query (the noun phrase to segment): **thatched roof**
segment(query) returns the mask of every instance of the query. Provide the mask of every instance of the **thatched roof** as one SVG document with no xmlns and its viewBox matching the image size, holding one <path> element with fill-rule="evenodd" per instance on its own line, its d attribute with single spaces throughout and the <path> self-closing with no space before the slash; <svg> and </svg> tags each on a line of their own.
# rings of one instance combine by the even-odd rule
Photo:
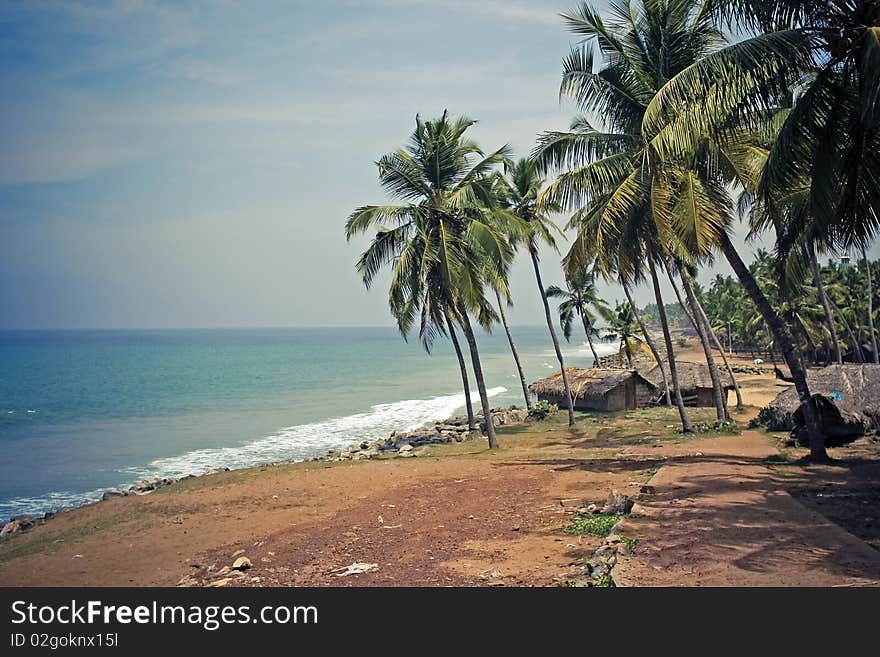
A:
<svg viewBox="0 0 880 657">
<path fill-rule="evenodd" d="M 880 428 L 880 365 L 872 364 L 849 364 L 831 365 L 825 367 L 807 369 L 807 380 L 811 393 L 826 398 L 821 401 L 817 400 L 817 406 L 826 406 L 828 401 L 835 406 L 839 414 L 844 420 L 851 421 L 857 417 L 862 418 L 874 429 Z M 795 414 L 801 405 L 796 389 L 792 386 L 781 393 L 777 397 L 762 414 L 771 430 L 784 430 L 794 428 L 797 423 Z"/>
<path fill-rule="evenodd" d="M 680 387 L 682 391 L 693 391 L 699 388 L 713 388 L 709 369 L 707 364 L 676 360 L 676 368 Z M 660 389 L 663 385 L 663 378 L 659 366 L 655 364 L 650 370 L 642 372 L 643 376 Z M 722 366 L 719 371 L 722 386 L 728 389 L 734 389 L 733 382 L 726 370 Z M 667 377 L 669 374 L 668 362 L 665 366 L 667 371 Z"/>
<path fill-rule="evenodd" d="M 588 369 L 569 367 L 566 371 L 572 393 L 577 398 L 601 396 L 634 377 L 649 385 L 654 385 L 636 371 L 611 368 L 592 368 Z M 537 394 L 545 394 L 564 395 L 564 387 L 561 372 L 557 372 L 531 384 L 528 389 Z"/>
</svg>

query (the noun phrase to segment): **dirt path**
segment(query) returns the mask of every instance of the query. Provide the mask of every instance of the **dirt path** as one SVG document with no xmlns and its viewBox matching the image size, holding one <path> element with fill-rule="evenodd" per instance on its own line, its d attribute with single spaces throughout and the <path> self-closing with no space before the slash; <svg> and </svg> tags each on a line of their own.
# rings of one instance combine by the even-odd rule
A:
<svg viewBox="0 0 880 657">
<path fill-rule="evenodd" d="M 671 459 L 650 482 L 656 491 L 633 510 L 644 517 L 627 519 L 625 533 L 639 538 L 634 556 L 621 559 L 614 571 L 615 582 L 623 586 L 823 586 L 880 584 L 880 552 L 816 512 L 805 507 L 788 493 L 783 481 L 767 465 L 766 458 L 778 453 L 766 435 L 750 430 L 739 436 L 708 438 L 689 443 L 682 449 L 663 449 Z"/>
</svg>

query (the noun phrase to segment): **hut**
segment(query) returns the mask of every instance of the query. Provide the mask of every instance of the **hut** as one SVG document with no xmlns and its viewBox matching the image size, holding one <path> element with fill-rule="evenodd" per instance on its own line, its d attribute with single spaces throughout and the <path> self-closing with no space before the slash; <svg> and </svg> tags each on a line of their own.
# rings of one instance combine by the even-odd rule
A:
<svg viewBox="0 0 880 657">
<path fill-rule="evenodd" d="M 713 387 L 709 369 L 707 364 L 676 360 L 676 367 L 679 385 L 684 403 L 690 406 L 707 407 L 714 406 L 713 393 Z M 663 391 L 663 378 L 659 367 L 655 364 L 651 369 L 643 373 L 643 376 L 659 389 Z M 719 374 L 725 399 L 729 390 L 734 389 L 734 384 L 726 370 L 719 368 Z M 668 374 L 670 369 L 667 363 L 666 368 Z"/>
<path fill-rule="evenodd" d="M 821 427 L 829 446 L 844 444 L 866 434 L 880 429 L 880 364 L 846 364 L 807 369 L 807 381 L 812 395 L 811 402 L 816 409 Z M 791 430 L 798 442 L 805 443 L 802 416 L 800 412 L 801 403 L 796 389 L 792 386 L 779 394 L 769 406 L 761 411 L 760 418 L 765 421 L 769 429 L 777 431 Z"/>
<path fill-rule="evenodd" d="M 650 405 L 657 396 L 657 388 L 637 371 L 611 368 L 565 368 L 571 389 L 575 408 L 582 410 L 615 411 L 634 409 Z M 561 371 L 531 384 L 529 388 L 538 398 L 564 407 L 566 403 Z"/>
</svg>

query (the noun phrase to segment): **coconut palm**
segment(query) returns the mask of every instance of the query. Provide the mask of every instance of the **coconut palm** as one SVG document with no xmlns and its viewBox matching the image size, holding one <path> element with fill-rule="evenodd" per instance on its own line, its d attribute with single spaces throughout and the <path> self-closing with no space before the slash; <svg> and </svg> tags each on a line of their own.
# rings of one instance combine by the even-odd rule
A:
<svg viewBox="0 0 880 657">
<path fill-rule="evenodd" d="M 710 6 L 736 27 L 755 34 L 706 57 L 672 78 L 653 99 L 643 120 L 643 134 L 657 157 L 667 161 L 691 153 L 705 136 L 726 141 L 742 126 L 765 125 L 770 117 L 779 117 L 772 142 L 758 157 L 761 165 L 747 176 L 755 184 L 746 186 L 775 222 L 791 190 L 803 189 L 802 211 L 776 240 L 784 258 L 795 241 L 786 238 L 809 234 L 820 236 L 829 248 L 865 247 L 880 227 L 880 161 L 874 156 L 880 149 L 880 2 L 861 0 L 818 2 L 811 0 L 720 0 Z M 809 390 L 803 370 L 783 325 L 732 253 L 733 247 L 723 238 L 718 242 L 737 274 L 746 273 L 743 282 L 783 350 L 804 407 L 812 459 L 827 459 L 823 438 L 809 404 Z M 780 115 L 775 110 L 784 96 L 791 96 L 790 108 Z"/>
<path fill-rule="evenodd" d="M 528 388 L 518 352 L 507 317 L 506 313 L 504 309 L 505 305 L 513 305 L 510 299 L 503 299 L 501 294 L 496 288 L 495 292 L 500 319 L 506 334 L 522 389 L 526 406 L 530 411 L 532 407 L 531 396 Z"/>
<path fill-rule="evenodd" d="M 566 277 L 566 290 L 554 285 L 547 288 L 545 293 L 548 298 L 561 299 L 558 309 L 560 321 L 565 339 L 569 342 L 572 335 L 574 319 L 576 315 L 580 317 L 588 344 L 594 359 L 594 366 L 598 366 L 599 358 L 592 338 L 599 336 L 595 325 L 597 317 L 594 311 L 605 306 L 605 302 L 599 294 L 597 289 L 595 272 L 591 269 L 582 268 L 577 270 L 571 275 Z"/>
<path fill-rule="evenodd" d="M 506 146 L 486 155 L 464 134 L 474 121 L 464 117 L 452 118 L 445 111 L 440 118 L 426 122 L 416 116 L 416 127 L 407 146 L 384 156 L 377 163 L 381 186 L 401 204 L 383 206 L 371 205 L 357 208 L 346 221 L 347 239 L 371 230 L 376 231 L 371 243 L 358 261 L 356 268 L 368 289 L 382 267 L 390 265 L 392 272 L 389 294 L 389 306 L 402 335 L 406 336 L 417 324 L 420 339 L 427 349 L 451 325 L 460 326 L 468 344 L 490 448 L 498 447 L 471 317 L 487 328 L 498 318 L 485 295 L 488 276 L 495 287 L 499 285 L 513 252 L 497 224 L 505 218 L 486 206 L 490 199 L 488 176 L 506 157 Z"/>
<path fill-rule="evenodd" d="M 574 406 L 563 357 L 557 337 L 548 300 L 540 271 L 539 246 L 541 242 L 555 250 L 556 244 L 554 234 L 562 233 L 549 217 L 548 213 L 556 208 L 552 203 L 538 204 L 537 199 L 544 182 L 533 162 L 527 158 L 522 158 L 514 162 L 508 162 L 505 168 L 503 194 L 499 195 L 512 213 L 524 223 L 526 230 L 510 236 L 513 243 L 526 248 L 531 260 L 538 289 L 544 309 L 546 322 L 560 368 L 566 397 L 569 426 L 575 426 Z M 516 230 L 520 232 L 520 225 L 514 224 Z"/>
<path fill-rule="evenodd" d="M 631 304 L 627 303 L 618 303 L 613 310 L 604 307 L 602 314 L 607 323 L 600 333 L 603 340 L 618 341 L 620 352 L 624 353 L 629 369 L 633 369 L 633 357 L 638 351 L 648 352 L 648 348 L 641 335 L 641 331 Z"/>
<path fill-rule="evenodd" d="M 618 276 L 629 283 L 637 279 L 645 265 L 654 293 L 666 347 L 674 398 L 685 432 L 691 427 L 678 386 L 674 351 L 657 273 L 670 249 L 699 256 L 708 255 L 713 234 L 723 223 L 731 205 L 725 188 L 698 167 L 677 165 L 675 169 L 659 169 L 641 133 L 644 114 L 655 93 L 672 77 L 724 42 L 706 9 L 706 4 L 697 0 L 622 0 L 611 4 L 609 21 L 604 21 L 596 9 L 585 3 L 564 18 L 572 31 L 586 40 L 565 59 L 561 93 L 575 99 L 584 115 L 574 119 L 568 132 L 544 132 L 533 155 L 541 171 L 552 169 L 564 171 L 544 193 L 543 199 L 576 211 L 572 225 L 579 233 L 568 255 L 569 266 L 579 266 L 587 255 L 598 254 L 601 268 L 609 270 L 602 256 L 610 251 L 609 242 L 625 243 L 629 250 L 636 246 L 621 236 L 641 241 L 643 257 L 618 259 Z M 601 125 L 594 127 L 586 114 L 601 118 Z M 712 159 L 704 152 L 700 161 Z"/>
</svg>

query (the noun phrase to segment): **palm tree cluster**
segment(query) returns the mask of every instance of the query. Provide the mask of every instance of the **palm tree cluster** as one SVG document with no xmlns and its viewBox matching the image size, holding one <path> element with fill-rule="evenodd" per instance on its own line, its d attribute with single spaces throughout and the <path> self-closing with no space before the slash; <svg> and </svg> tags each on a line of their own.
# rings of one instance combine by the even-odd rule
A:
<svg viewBox="0 0 880 657">
<path fill-rule="evenodd" d="M 663 370 L 668 403 L 676 405 L 684 432 L 692 428 L 679 388 L 671 324 L 686 322 L 696 330 L 712 376 L 718 421 L 729 418 L 714 355 L 718 351 L 730 372 L 723 346 L 758 339 L 783 357 L 802 402 L 811 400 L 804 367 L 809 360 L 877 360 L 872 267 L 865 256 L 880 223 L 880 0 L 612 0 L 604 13 L 586 2 L 561 17 L 579 41 L 564 60 L 560 93 L 579 107 L 568 130 L 542 132 L 530 158 L 512 162 L 505 147 L 486 155 L 463 135 L 473 121 L 447 117 L 418 123 L 409 145 L 378 161 L 380 182 L 402 205 L 361 207 L 348 218 L 347 236 L 374 229 L 376 237 L 357 265 L 367 286 L 382 265 L 393 268 L 389 304 L 402 333 L 417 325 L 426 349 L 436 337 L 461 330 L 467 340 L 485 418 L 488 408 L 471 320 L 489 329 L 511 301 L 506 277 L 516 250 L 524 250 L 531 260 L 560 367 L 565 370 L 546 297 L 559 298 L 563 335 L 570 337 L 577 316 L 597 361 L 593 338 L 617 339 L 628 358 L 636 347 L 649 350 Z M 561 260 L 567 288 L 542 289 L 539 244 L 555 249 L 560 233 L 548 217 L 565 211 L 573 240 Z M 730 238 L 739 218 L 747 220 L 750 236 L 771 236 L 774 246 L 747 266 Z M 632 290 L 644 283 L 650 288 L 663 345 L 656 345 L 632 301 Z M 824 442 L 812 405 L 803 405 L 812 458 L 826 458 Z M 717 277 L 706 290 L 698 284 L 699 271 L 720 256 L 728 261 L 736 278 Z M 594 291 L 598 279 L 620 285 L 628 301 L 611 310 Z M 822 259 L 849 251 L 863 255 L 859 267 L 820 266 Z M 668 316 L 660 281 L 666 276 L 678 300 L 676 317 Z M 570 424 L 575 420 L 566 379 Z M 489 444 L 496 444 L 490 421 Z M 504 320 L 513 352 L 516 345 Z M 468 380 L 461 356 L 463 384 Z"/>
<path fill-rule="evenodd" d="M 861 261 L 855 266 L 832 261 L 820 269 L 822 287 L 827 303 L 828 313 L 812 274 L 800 280 L 786 280 L 781 287 L 775 268 L 775 261 L 766 250 L 760 249 L 749 269 L 774 307 L 778 309 L 789 324 L 798 349 L 813 364 L 836 362 L 878 363 L 874 323 L 878 318 L 876 311 L 879 301 L 872 283 L 880 273 L 880 262 Z M 701 294 L 706 311 L 713 320 L 713 327 L 728 351 L 773 355 L 773 337 L 752 301 L 733 277 L 718 274 Z M 795 290 L 794 294 L 782 294 L 782 289 Z"/>
</svg>

